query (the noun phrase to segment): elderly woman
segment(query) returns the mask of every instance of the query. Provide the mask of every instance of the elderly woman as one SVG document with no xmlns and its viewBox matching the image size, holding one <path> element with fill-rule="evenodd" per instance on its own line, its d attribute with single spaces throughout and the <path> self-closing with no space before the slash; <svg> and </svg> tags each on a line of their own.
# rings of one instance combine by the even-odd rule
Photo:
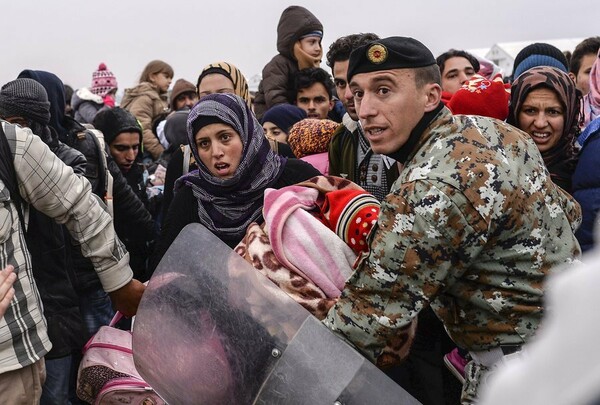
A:
<svg viewBox="0 0 600 405">
<path fill-rule="evenodd" d="M 553 181 L 568 193 L 572 193 L 572 178 L 577 162 L 577 154 L 575 146 L 575 141 L 579 132 L 580 98 L 574 83 L 567 74 L 556 68 L 544 66 L 532 68 L 521 74 L 513 83 L 511 93 L 511 102 L 509 115 L 507 122 L 528 133 L 537 145 Z"/>
<path fill-rule="evenodd" d="M 184 226 L 193 222 L 201 223 L 233 249 L 242 239 L 248 226 L 253 222 L 263 222 L 262 213 L 264 191 L 268 188 L 277 189 L 303 181 L 320 174 L 313 166 L 301 160 L 283 158 L 272 151 L 261 127 L 245 101 L 237 95 L 229 94 L 213 94 L 202 97 L 190 113 L 187 123 L 188 138 L 198 169 L 179 179 L 176 185 L 177 190 L 166 218 L 153 265 L 157 263 Z"/>
</svg>

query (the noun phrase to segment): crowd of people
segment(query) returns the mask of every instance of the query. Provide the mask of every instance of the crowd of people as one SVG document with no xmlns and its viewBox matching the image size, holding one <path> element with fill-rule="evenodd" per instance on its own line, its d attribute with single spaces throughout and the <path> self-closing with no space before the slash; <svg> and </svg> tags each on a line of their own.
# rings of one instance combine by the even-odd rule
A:
<svg viewBox="0 0 600 405">
<path fill-rule="evenodd" d="M 548 43 L 533 43 L 518 53 L 510 76 L 492 62 L 453 48 L 436 58 L 424 44 L 410 37 L 380 38 L 374 33 L 356 33 L 335 39 L 324 57 L 330 72 L 322 68 L 324 28 L 318 18 L 302 6 L 290 6 L 283 11 L 277 29 L 277 55 L 265 65 L 257 94 L 250 94 L 244 74 L 229 60 L 207 64 L 196 78 L 178 79 L 171 88 L 176 70 L 162 59 L 148 62 L 137 83 L 117 102 L 117 76 L 102 62 L 92 74 L 91 86 L 73 90 L 52 72 L 26 69 L 0 88 L 0 395 L 5 403 L 76 404 L 75 378 L 83 344 L 119 310 L 128 317 L 134 315 L 145 286 L 174 240 L 188 223 L 200 223 L 424 404 L 473 403 L 503 357 L 521 352 L 543 324 L 547 277 L 565 271 L 594 248 L 600 201 L 600 177 L 595 158 L 600 144 L 600 37 L 587 38 L 568 55 Z"/>
</svg>

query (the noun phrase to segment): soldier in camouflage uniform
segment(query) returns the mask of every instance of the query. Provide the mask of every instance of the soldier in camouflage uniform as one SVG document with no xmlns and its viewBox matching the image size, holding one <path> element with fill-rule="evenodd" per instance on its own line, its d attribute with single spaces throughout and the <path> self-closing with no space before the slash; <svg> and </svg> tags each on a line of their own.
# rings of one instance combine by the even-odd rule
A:
<svg viewBox="0 0 600 405">
<path fill-rule="evenodd" d="M 361 257 L 338 302 L 329 312 L 324 322 L 380 367 L 399 361 L 400 348 L 410 345 L 410 325 L 422 309 L 430 304 L 456 344 L 470 351 L 474 359 L 467 367 L 462 403 L 473 403 L 483 375 L 508 352 L 517 350 L 533 336 L 543 315 L 544 282 L 547 275 L 576 260 L 581 251 L 572 231 L 580 224 L 581 213 L 577 203 L 552 182 L 536 146 L 526 134 L 498 120 L 472 116 L 454 116 L 440 101 L 439 70 L 431 53 L 423 44 L 411 38 L 392 37 L 365 45 L 352 52 L 348 72 L 348 79 L 365 133 L 376 153 L 387 154 L 406 165 L 382 205 L 379 217 L 369 236 L 370 251 Z"/>
</svg>

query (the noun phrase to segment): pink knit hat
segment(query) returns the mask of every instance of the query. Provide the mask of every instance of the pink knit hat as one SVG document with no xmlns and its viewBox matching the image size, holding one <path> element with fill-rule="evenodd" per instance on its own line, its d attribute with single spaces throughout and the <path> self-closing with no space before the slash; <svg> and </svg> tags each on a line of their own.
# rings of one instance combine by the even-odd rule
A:
<svg viewBox="0 0 600 405">
<path fill-rule="evenodd" d="M 103 97 L 107 94 L 112 90 L 118 88 L 117 80 L 113 73 L 109 71 L 104 63 L 100 63 L 97 71 L 93 72 L 92 77 L 92 85 L 90 89 L 92 93 Z"/>
</svg>

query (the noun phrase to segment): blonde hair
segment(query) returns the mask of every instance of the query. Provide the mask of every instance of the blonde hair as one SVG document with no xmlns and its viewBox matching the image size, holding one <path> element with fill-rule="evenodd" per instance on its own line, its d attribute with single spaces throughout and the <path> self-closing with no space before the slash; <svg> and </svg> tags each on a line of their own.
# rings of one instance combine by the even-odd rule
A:
<svg viewBox="0 0 600 405">
<path fill-rule="evenodd" d="M 172 67 L 167 63 L 161 60 L 153 60 L 147 64 L 142 73 L 139 80 L 140 83 L 145 82 L 150 82 L 150 77 L 155 74 L 159 73 L 163 73 L 167 74 L 171 78 L 175 75 Z"/>
</svg>

